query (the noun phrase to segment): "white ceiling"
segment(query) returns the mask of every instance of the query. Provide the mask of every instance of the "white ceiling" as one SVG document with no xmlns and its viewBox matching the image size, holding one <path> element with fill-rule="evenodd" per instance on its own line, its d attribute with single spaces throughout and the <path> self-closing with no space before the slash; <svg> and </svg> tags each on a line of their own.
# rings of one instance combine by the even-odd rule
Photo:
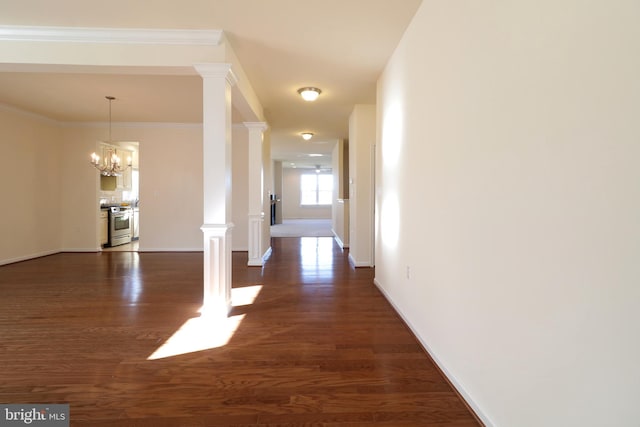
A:
<svg viewBox="0 0 640 427">
<path fill-rule="evenodd" d="M 0 25 L 66 26 L 120 28 L 222 29 L 237 55 L 263 107 L 271 131 L 272 153 L 274 159 L 300 163 L 311 153 L 330 154 L 335 139 L 348 139 L 348 118 L 354 104 L 375 103 L 377 79 L 422 0 L 193 0 L 150 2 L 146 0 L 111 0 L 107 2 L 80 0 L 0 0 Z M 62 121 L 106 121 L 109 106 L 103 96 L 111 95 L 117 98 L 113 105 L 113 121 L 200 123 L 202 113 L 201 79 L 197 76 L 121 75 L 101 72 L 84 74 L 0 72 L 0 102 Z M 321 97 L 314 103 L 303 102 L 296 91 L 301 86 L 316 86 L 323 90 Z M 299 135 L 304 130 L 316 134 L 311 141 L 305 143 Z M 309 163 L 326 165 L 330 158 L 325 156 L 323 162 L 314 157 Z"/>
</svg>

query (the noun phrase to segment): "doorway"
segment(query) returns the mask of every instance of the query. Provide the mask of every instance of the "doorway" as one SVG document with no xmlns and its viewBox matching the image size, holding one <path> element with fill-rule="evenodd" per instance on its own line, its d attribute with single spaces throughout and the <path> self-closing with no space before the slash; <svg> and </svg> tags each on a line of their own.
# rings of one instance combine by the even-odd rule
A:
<svg viewBox="0 0 640 427">
<path fill-rule="evenodd" d="M 331 219 L 284 219 L 281 224 L 275 224 L 271 226 L 271 237 L 333 237 L 332 227 L 332 223 Z"/>
<path fill-rule="evenodd" d="M 100 206 L 119 206 L 125 213 L 129 227 L 129 233 L 130 239 L 127 243 L 116 245 L 102 244 L 102 250 L 108 252 L 137 252 L 139 249 L 140 215 L 139 216 L 140 188 L 139 153 L 139 142 L 136 141 L 118 142 L 117 144 L 124 158 L 131 158 L 130 165 L 123 173 L 121 177 L 118 177 L 117 185 L 113 188 L 104 189 L 101 185 L 100 194 Z M 112 218 L 109 217 L 109 224 Z"/>
<path fill-rule="evenodd" d="M 282 220 L 271 225 L 271 237 L 333 237 L 332 225 L 333 177 L 331 167 L 321 168 L 317 166 L 302 166 L 298 167 L 282 167 L 281 192 L 277 197 L 282 202 L 277 204 L 281 209 Z"/>
</svg>

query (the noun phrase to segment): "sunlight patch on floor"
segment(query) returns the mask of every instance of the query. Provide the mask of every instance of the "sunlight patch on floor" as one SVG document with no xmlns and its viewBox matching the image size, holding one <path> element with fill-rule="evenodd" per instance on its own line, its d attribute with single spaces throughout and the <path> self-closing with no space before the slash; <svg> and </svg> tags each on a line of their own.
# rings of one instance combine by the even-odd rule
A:
<svg viewBox="0 0 640 427">
<path fill-rule="evenodd" d="M 216 318 L 207 316 L 192 318 L 188 320 L 160 347 L 147 359 L 154 360 L 200 351 L 221 347 L 227 344 L 239 326 L 245 314 L 242 315 L 232 316 L 225 318 Z"/>
<path fill-rule="evenodd" d="M 262 285 L 256 285 L 252 286 L 242 287 L 236 288 L 232 288 L 232 303 L 233 307 L 237 307 L 249 305 L 253 304 L 258 295 L 262 289 Z"/>
<path fill-rule="evenodd" d="M 200 351 L 222 347 L 228 343 L 246 315 L 242 314 L 228 317 L 220 317 L 203 315 L 189 319 L 168 339 L 153 353 L 146 360 L 155 360 Z M 253 303 L 262 289 L 262 285 L 252 286 L 232 289 L 232 303 L 234 307 L 249 305 Z"/>
</svg>

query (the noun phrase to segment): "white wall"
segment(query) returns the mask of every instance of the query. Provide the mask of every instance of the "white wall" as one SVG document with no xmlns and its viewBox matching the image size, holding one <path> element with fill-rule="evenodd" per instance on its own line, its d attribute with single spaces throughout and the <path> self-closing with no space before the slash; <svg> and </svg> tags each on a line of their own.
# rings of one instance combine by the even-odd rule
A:
<svg viewBox="0 0 640 427">
<path fill-rule="evenodd" d="M 349 207 L 349 257 L 353 265 L 360 267 L 374 266 L 374 237 L 372 208 L 374 204 L 373 198 L 374 172 L 373 168 L 374 158 L 374 147 L 376 140 L 376 105 L 356 105 L 349 119 Z"/>
<path fill-rule="evenodd" d="M 300 183 L 300 175 L 307 173 L 315 173 L 313 169 L 303 169 L 283 168 L 282 175 L 283 182 L 282 193 L 282 215 L 284 220 L 291 219 L 331 219 L 332 211 L 331 205 L 323 206 L 300 206 L 300 199 L 301 192 Z"/>
<path fill-rule="evenodd" d="M 0 265 L 58 251 L 61 243 L 61 231 L 60 224 L 62 212 L 60 203 L 61 189 L 59 162 L 67 154 L 60 149 L 61 133 L 55 123 L 44 118 L 0 106 L 0 151 L 3 155 L 0 170 L 0 198 L 3 204 L 0 217 Z"/>
<path fill-rule="evenodd" d="M 272 161 L 273 185 L 273 192 L 276 196 L 276 207 L 275 216 L 274 220 L 275 224 L 282 224 L 282 203 L 277 201 L 281 199 L 282 195 L 283 181 L 283 176 L 282 178 L 283 170 L 282 161 Z"/>
<path fill-rule="evenodd" d="M 232 221 L 234 225 L 232 232 L 232 251 L 248 251 L 248 214 L 249 210 L 248 191 L 248 152 L 249 148 L 248 141 L 248 129 L 243 125 L 235 125 L 232 132 Z"/>
<path fill-rule="evenodd" d="M 332 213 L 332 230 L 339 245 L 343 248 L 349 248 L 349 224 L 348 173 L 348 148 L 344 140 L 338 140 L 332 151 L 332 170 L 334 186 Z"/>
<path fill-rule="evenodd" d="M 638 335 L 640 296 L 640 119 L 640 44 L 640 2 L 623 1 L 457 2 L 425 0 L 378 82 L 378 131 L 376 281 L 444 369 L 490 426 L 636 426 L 640 417 L 640 342 Z"/>
<path fill-rule="evenodd" d="M 274 193 L 274 179 L 273 162 L 271 156 L 271 132 L 269 127 L 263 133 L 263 142 L 262 146 L 263 152 L 263 204 L 264 220 L 262 224 L 262 237 L 261 242 L 262 246 L 261 250 L 264 256 L 269 254 L 271 249 L 270 203 L 270 195 Z"/>
</svg>

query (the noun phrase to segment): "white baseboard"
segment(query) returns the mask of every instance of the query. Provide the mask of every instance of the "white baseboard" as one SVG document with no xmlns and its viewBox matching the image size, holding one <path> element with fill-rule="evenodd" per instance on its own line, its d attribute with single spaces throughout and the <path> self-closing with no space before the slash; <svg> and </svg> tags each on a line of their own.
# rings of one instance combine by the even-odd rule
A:
<svg viewBox="0 0 640 427">
<path fill-rule="evenodd" d="M 348 257 L 350 264 L 354 267 L 358 268 L 359 267 L 370 267 L 374 266 L 369 262 L 367 261 L 356 261 L 354 257 L 353 257 L 351 253 L 350 252 Z"/>
<path fill-rule="evenodd" d="M 475 414 L 486 427 L 494 427 L 494 425 L 489 419 L 481 410 L 464 388 L 444 365 L 434 353 L 430 347 L 417 332 L 416 328 L 412 324 L 404 315 L 394 302 L 390 296 L 381 285 L 378 280 L 374 277 L 374 283 L 376 286 L 409 328 L 413 334 L 419 341 L 423 347 L 427 352 L 434 362 L 446 377 L 447 379 L 465 401 L 470 408 L 475 412 Z"/>
<path fill-rule="evenodd" d="M 247 265 L 251 267 L 262 267 L 267 260 L 270 256 L 272 252 L 272 248 L 270 247 L 269 246 L 259 261 L 253 263 L 250 259 L 247 264 Z"/>
<path fill-rule="evenodd" d="M 13 258 L 2 260 L 0 260 L 0 265 L 5 265 L 37 258 L 51 255 L 62 252 L 59 250 L 52 250 L 50 251 L 45 251 Z"/>
<path fill-rule="evenodd" d="M 347 244 L 345 245 L 340 238 L 333 228 L 332 230 L 331 230 L 334 235 L 334 238 L 339 246 L 343 249 L 347 248 L 350 246 Z"/>
</svg>

